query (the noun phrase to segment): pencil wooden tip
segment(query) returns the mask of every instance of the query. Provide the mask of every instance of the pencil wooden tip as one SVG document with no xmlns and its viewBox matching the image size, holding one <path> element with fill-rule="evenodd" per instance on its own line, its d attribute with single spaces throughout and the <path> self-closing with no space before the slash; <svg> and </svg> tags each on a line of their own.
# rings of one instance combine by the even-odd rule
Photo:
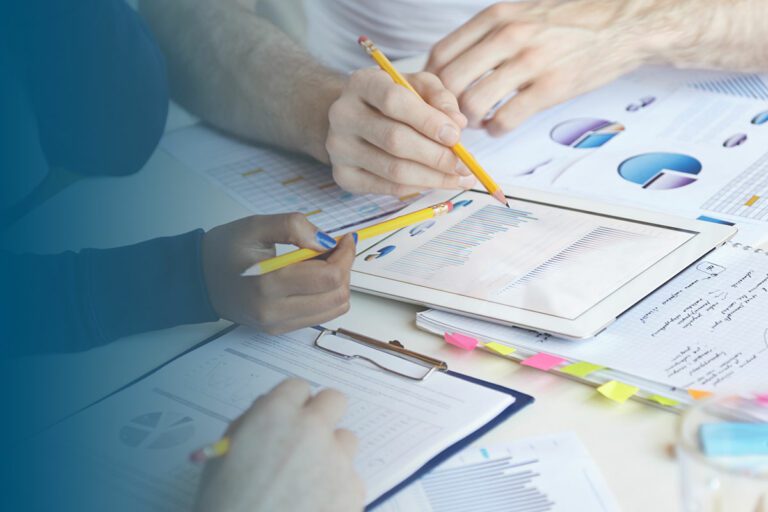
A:
<svg viewBox="0 0 768 512">
<path fill-rule="evenodd" d="M 492 193 L 492 196 L 501 203 L 508 207 L 509 207 L 509 204 L 503 192 L 499 189 Z"/>
</svg>

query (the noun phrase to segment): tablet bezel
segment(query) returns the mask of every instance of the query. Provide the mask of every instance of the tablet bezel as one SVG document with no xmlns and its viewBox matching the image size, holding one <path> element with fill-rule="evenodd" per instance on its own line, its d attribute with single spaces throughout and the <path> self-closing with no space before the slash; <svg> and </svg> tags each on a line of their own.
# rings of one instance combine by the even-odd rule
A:
<svg viewBox="0 0 768 512">
<path fill-rule="evenodd" d="M 359 252 L 352 270 L 351 285 L 353 290 L 460 314 L 497 323 L 519 327 L 571 339 L 588 339 L 602 331 L 622 314 L 668 281 L 713 250 L 731 239 L 738 232 L 735 227 L 678 217 L 672 215 L 553 194 L 536 190 L 517 188 L 514 195 L 507 196 L 510 201 L 520 200 L 571 209 L 674 229 L 694 232 L 698 234 L 578 317 L 571 320 L 447 292 L 427 288 L 361 272 L 357 268 L 361 261 L 361 254 L 399 232 L 378 237 Z M 408 207 L 409 211 L 426 207 L 435 201 L 430 195 Z M 467 191 L 453 196 L 458 201 Z M 486 193 L 474 189 L 473 193 Z"/>
</svg>

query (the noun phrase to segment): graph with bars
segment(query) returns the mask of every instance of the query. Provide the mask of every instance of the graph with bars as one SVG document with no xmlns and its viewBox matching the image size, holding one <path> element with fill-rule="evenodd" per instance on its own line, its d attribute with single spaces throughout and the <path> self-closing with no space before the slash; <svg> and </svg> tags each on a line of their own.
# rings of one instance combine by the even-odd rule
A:
<svg viewBox="0 0 768 512">
<path fill-rule="evenodd" d="M 768 152 L 730 182 L 702 205 L 702 209 L 743 218 L 759 221 L 768 220 Z"/>
<path fill-rule="evenodd" d="M 411 252 L 406 256 L 397 260 L 387 267 L 386 270 L 409 276 L 430 280 L 438 272 L 451 267 L 463 267 L 472 254 L 475 248 L 492 239 L 497 235 L 528 222 L 536 220 L 529 212 L 495 205 L 487 205 L 475 212 L 462 221 Z"/>
<path fill-rule="evenodd" d="M 416 510 L 424 512 L 571 512 L 575 510 L 595 512 L 618 512 L 619 508 L 598 468 L 576 435 L 571 432 L 518 440 L 502 445 L 465 449 L 377 508 L 377 512 L 410 512 Z"/>
<path fill-rule="evenodd" d="M 434 471 L 423 478 L 421 484 L 432 506 L 433 512 L 460 512 L 468 509 L 490 511 L 545 512 L 552 511 L 555 504 L 547 495 L 535 486 L 535 481 L 541 476 L 536 467 L 540 460 L 534 458 L 520 462 L 511 457 L 497 458 L 463 466 Z M 471 506 L 462 498 L 466 496 L 468 488 L 482 488 L 483 492 L 476 495 L 471 499 Z"/>
<path fill-rule="evenodd" d="M 252 212 L 263 215 L 293 212 L 301 212 L 319 228 L 331 233 L 339 232 L 383 218 L 402 209 L 420 196 L 416 195 L 402 198 L 380 195 L 355 195 L 344 191 L 335 183 L 328 167 L 311 160 L 270 149 L 253 146 L 221 135 L 203 126 L 194 126 L 172 132 L 164 138 L 162 145 L 170 154 L 194 170 L 202 174 Z"/>
<path fill-rule="evenodd" d="M 689 83 L 688 86 L 698 90 L 727 95 L 762 100 L 768 100 L 768 84 L 763 76 L 756 74 L 743 74 L 725 75 L 721 73 L 714 73 L 701 72 L 702 78 Z"/>
</svg>

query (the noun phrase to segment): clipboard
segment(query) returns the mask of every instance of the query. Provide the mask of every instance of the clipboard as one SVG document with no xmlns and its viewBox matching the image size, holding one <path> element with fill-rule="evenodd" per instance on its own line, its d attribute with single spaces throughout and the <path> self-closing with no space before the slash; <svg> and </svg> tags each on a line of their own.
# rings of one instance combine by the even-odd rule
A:
<svg viewBox="0 0 768 512">
<path fill-rule="evenodd" d="M 372 510 L 392 496 L 418 479 L 530 404 L 534 402 L 533 397 L 508 388 L 450 370 L 445 362 L 408 349 L 398 340 L 383 341 L 341 328 L 334 330 L 319 328 L 320 332 L 315 339 L 314 347 L 347 360 L 361 360 L 416 383 L 427 380 L 436 372 L 442 372 L 455 378 L 514 396 L 514 401 L 492 420 L 462 439 L 437 454 L 410 476 L 366 506 L 366 510 Z M 338 342 L 330 339 L 343 340 Z"/>
<path fill-rule="evenodd" d="M 398 466 L 391 466 L 397 475 L 392 477 L 384 487 L 380 485 L 366 509 L 370 510 L 461 450 L 478 438 L 532 402 L 533 398 L 518 392 L 451 371 L 446 363 L 408 349 L 399 341 L 384 342 L 343 329 L 332 331 L 318 327 L 303 330 L 303 344 L 305 352 L 322 351 L 327 354 L 324 359 L 336 357 L 365 365 L 374 370 L 395 373 L 397 379 L 402 379 L 407 383 L 397 387 L 404 388 L 411 386 L 435 386 L 435 382 L 429 383 L 439 373 L 509 395 L 512 399 L 510 403 L 484 416 L 483 423 L 475 416 L 473 424 L 463 431 L 474 429 L 470 434 L 454 442 L 455 437 L 427 452 L 406 470 Z M 207 347 L 215 343 L 220 343 L 228 336 L 236 336 L 240 326 L 234 325 L 226 328 L 110 394 L 72 415 L 90 414 L 82 419 L 86 422 L 99 417 L 98 407 L 104 407 L 103 411 L 109 411 L 107 400 L 119 400 L 118 395 L 129 388 L 140 385 L 156 390 L 148 381 L 163 371 L 170 370 L 173 364 L 183 364 L 184 357 L 193 357 L 196 350 L 205 351 Z M 302 331 L 298 331 L 285 337 L 295 336 Z M 304 378 L 302 374 L 296 372 L 295 377 Z M 216 438 L 212 437 L 203 442 L 210 442 Z M 61 422 L 77 419 L 71 417 Z M 96 441 L 89 439 L 91 446 Z M 163 474 L 161 478 L 165 481 L 167 477 Z"/>
</svg>

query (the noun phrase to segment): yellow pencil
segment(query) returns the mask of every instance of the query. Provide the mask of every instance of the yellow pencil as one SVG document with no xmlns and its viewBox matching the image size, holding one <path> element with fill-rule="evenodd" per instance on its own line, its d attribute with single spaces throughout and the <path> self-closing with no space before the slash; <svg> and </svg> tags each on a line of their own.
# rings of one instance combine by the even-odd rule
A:
<svg viewBox="0 0 768 512">
<path fill-rule="evenodd" d="M 486 190 L 495 198 L 503 204 L 509 207 L 509 205 L 505 195 L 501 188 L 481 166 L 470 152 L 459 142 L 451 148 L 453 151 L 481 183 Z M 380 67 L 384 71 L 391 76 L 394 82 L 406 88 L 421 98 L 417 91 L 413 88 L 403 75 L 399 72 L 384 54 L 365 36 L 361 36 L 358 40 L 359 43 Z"/>
<path fill-rule="evenodd" d="M 216 442 L 193 452 L 190 456 L 190 460 L 197 463 L 203 463 L 210 459 L 220 457 L 227 454 L 230 448 L 230 438 L 225 436 Z"/>
<path fill-rule="evenodd" d="M 404 215 L 356 231 L 358 241 L 374 237 L 412 225 L 450 212 L 453 208 L 453 204 L 449 201 L 441 203 Z M 285 254 L 261 261 L 248 270 L 248 275 L 263 275 L 283 268 L 290 265 L 316 257 L 323 253 L 310 249 L 299 249 Z"/>
</svg>

